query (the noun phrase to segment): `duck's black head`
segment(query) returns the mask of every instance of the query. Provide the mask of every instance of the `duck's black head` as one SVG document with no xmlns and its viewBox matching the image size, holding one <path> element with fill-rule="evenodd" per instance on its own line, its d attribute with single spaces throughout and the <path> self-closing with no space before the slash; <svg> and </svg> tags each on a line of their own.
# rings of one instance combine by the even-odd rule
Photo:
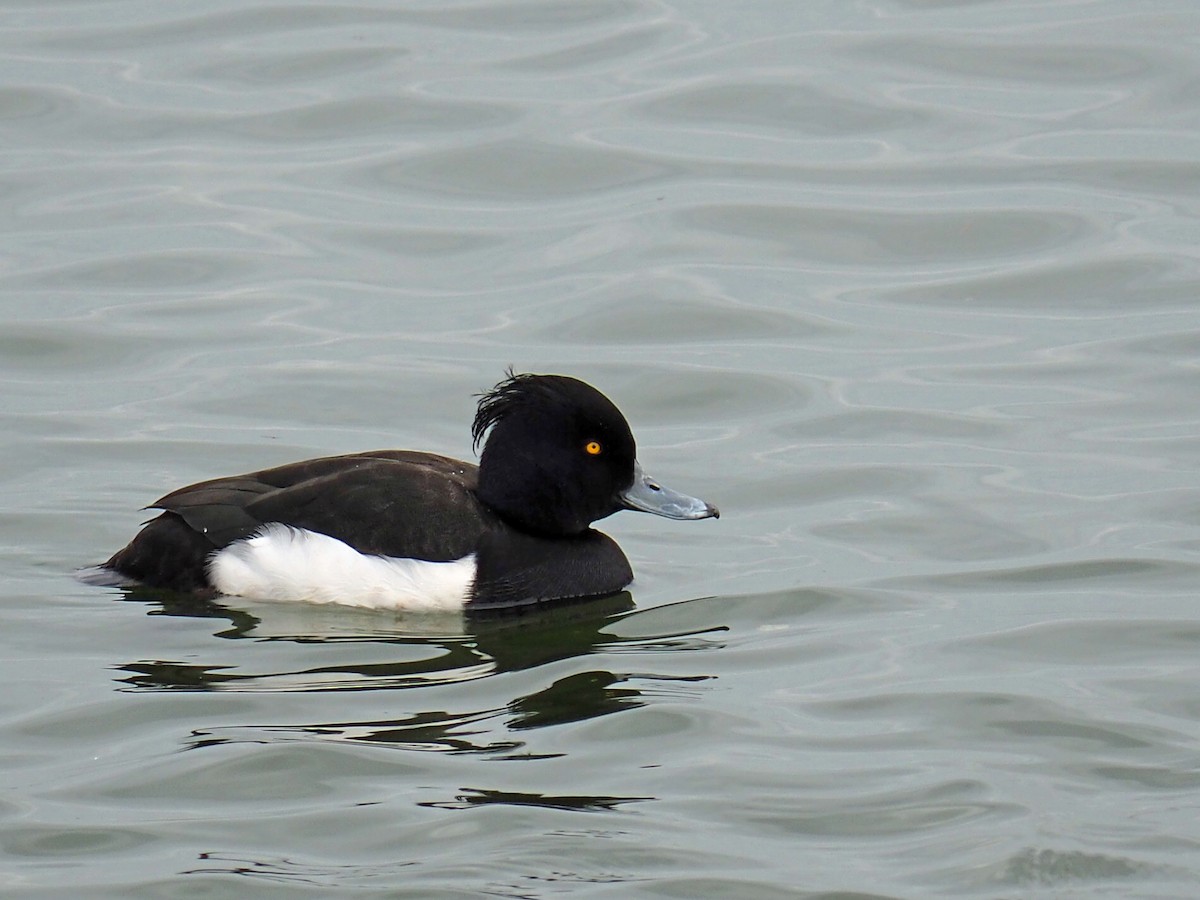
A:
<svg viewBox="0 0 1200 900">
<path fill-rule="evenodd" d="M 480 460 L 478 495 L 484 503 L 520 529 L 548 536 L 567 536 L 582 533 L 593 522 L 622 509 L 638 509 L 675 518 L 701 518 L 718 515 L 715 507 L 668 490 L 642 474 L 636 459 L 636 443 L 624 416 L 608 398 L 586 383 L 565 375 L 511 374 L 481 398 L 472 429 L 476 446 L 488 435 Z"/>
</svg>

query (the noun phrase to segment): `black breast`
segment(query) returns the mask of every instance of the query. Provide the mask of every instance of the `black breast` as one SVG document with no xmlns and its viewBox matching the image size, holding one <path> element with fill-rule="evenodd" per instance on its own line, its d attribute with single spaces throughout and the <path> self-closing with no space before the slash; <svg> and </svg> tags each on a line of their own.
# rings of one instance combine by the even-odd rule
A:
<svg viewBox="0 0 1200 900">
<path fill-rule="evenodd" d="M 505 529 L 486 533 L 479 542 L 475 590 L 468 608 L 479 609 L 507 607 L 553 600 L 601 597 L 616 593 L 629 584 L 633 576 L 628 560 L 617 544 L 605 534 L 590 529 L 580 535 L 564 538 L 544 538 Z"/>
</svg>

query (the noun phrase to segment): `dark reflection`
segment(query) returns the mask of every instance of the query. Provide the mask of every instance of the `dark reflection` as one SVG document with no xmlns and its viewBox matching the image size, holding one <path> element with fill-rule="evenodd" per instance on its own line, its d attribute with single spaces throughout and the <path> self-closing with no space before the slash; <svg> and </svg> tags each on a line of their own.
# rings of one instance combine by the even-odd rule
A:
<svg viewBox="0 0 1200 900">
<path fill-rule="evenodd" d="M 523 670 L 554 661 L 586 655 L 598 645 L 614 640 L 600 631 L 613 618 L 634 608 L 631 596 L 624 592 L 584 603 L 562 604 L 512 615 L 470 619 L 395 618 L 391 631 L 379 630 L 366 634 L 340 633 L 323 635 L 314 633 L 255 634 L 262 619 L 216 602 L 169 596 L 149 614 L 228 619 L 235 627 L 215 633 L 217 637 L 291 643 L 400 645 L 417 651 L 420 658 L 376 663 L 328 665 L 265 674 L 236 672 L 229 667 L 160 660 L 138 660 L 117 667 L 130 675 L 119 681 L 143 690 L 377 690 L 457 682 L 501 672 Z M 424 635 L 405 625 L 410 621 L 426 626 L 431 621 L 442 624 L 442 631 Z M 353 622 L 359 611 L 318 609 L 313 611 Z M 134 594 L 128 599 L 145 599 Z"/>
<path fill-rule="evenodd" d="M 433 653 L 430 657 L 411 661 L 323 666 L 261 674 L 240 673 L 227 666 L 212 666 L 157 660 L 130 662 L 117 668 L 130 675 L 118 681 L 143 690 L 246 690 L 264 692 L 280 690 L 360 691 L 413 687 L 481 677 L 493 670 L 490 658 L 467 639 L 442 637 L 436 640 L 428 638 L 399 638 L 380 642 L 401 645 L 412 645 Z"/>
<path fill-rule="evenodd" d="M 404 869 L 420 864 L 414 861 L 402 861 L 381 865 L 327 864 L 312 864 L 286 858 L 256 859 L 217 853 L 203 852 L 197 855 L 202 866 L 183 870 L 182 875 L 202 875 L 209 874 L 242 876 L 273 882 L 309 885 L 319 888 L 329 888 L 335 883 L 354 878 L 375 880 L 381 877 L 399 878 Z"/>
<path fill-rule="evenodd" d="M 167 662 L 137 662 L 119 666 L 120 670 L 132 673 L 131 677 L 118 679 L 122 682 L 140 687 L 165 688 L 176 691 L 208 691 L 218 689 L 224 682 L 234 682 L 243 676 L 224 672 L 230 666 L 206 666 Z"/>
<path fill-rule="evenodd" d="M 620 676 L 604 670 L 574 674 L 558 680 L 544 690 L 513 701 L 509 708 L 513 715 L 508 724 L 512 729 L 529 729 L 584 720 L 626 709 L 644 706 L 640 691 L 631 687 L 621 687 L 625 680 Z"/>
<path fill-rule="evenodd" d="M 152 616 L 161 615 L 195 618 L 227 619 L 233 627 L 215 633 L 215 636 L 227 638 L 241 638 L 252 632 L 260 623 L 260 619 L 246 611 L 224 606 L 214 600 L 168 591 L 159 591 L 142 588 L 122 590 L 122 600 L 152 604 L 147 614 Z"/>
<path fill-rule="evenodd" d="M 623 710 L 646 706 L 649 692 L 644 688 L 633 688 L 630 683 L 631 676 L 625 676 L 606 671 L 591 671 L 568 676 L 555 682 L 547 689 L 513 701 L 508 710 L 512 715 L 507 724 L 513 730 L 532 729 L 580 721 Z M 708 681 L 712 676 L 653 676 L 642 673 L 636 676 L 639 682 L 679 683 Z"/>
<path fill-rule="evenodd" d="M 564 604 L 483 618 L 410 617 L 323 608 L 281 608 L 277 620 L 270 607 L 258 607 L 258 616 L 220 602 L 132 592 L 125 599 L 154 603 L 148 614 L 227 620 L 231 627 L 215 632 L 217 638 L 248 642 L 237 655 L 253 657 L 256 668 L 203 661 L 139 660 L 117 666 L 124 691 L 360 692 L 451 685 L 605 653 L 611 666 L 613 650 L 637 654 L 707 650 L 721 646 L 713 637 L 723 626 L 627 638 L 608 632 L 608 626 L 635 613 L 628 593 L 579 604 Z M 706 682 L 710 675 L 665 676 L 643 671 L 630 674 L 599 667 L 593 670 L 574 671 L 493 709 L 412 709 L 413 702 L 429 705 L 442 694 L 406 694 L 401 701 L 409 706 L 405 713 L 388 719 L 275 725 L 238 725 L 194 730 L 185 744 L 187 750 L 232 743 L 276 743 L 290 741 L 349 741 L 410 751 L 488 755 L 493 758 L 528 759 L 557 755 L 531 753 L 520 736 L 537 729 L 592 719 L 648 705 L 656 693 L 679 693 L 678 684 Z M 313 644 L 313 650 L 287 654 L 323 664 L 278 671 L 257 670 L 263 659 L 278 659 L 278 655 L 254 653 L 252 643 Z M 539 805 L 602 808 L 609 798 L 538 798 Z M 511 796 L 479 791 L 461 803 L 518 802 Z M 376 662 L 362 662 L 360 647 L 377 647 Z M 350 644 L 355 661 L 335 661 Z"/>
<path fill-rule="evenodd" d="M 541 807 L 551 809 L 577 811 L 593 811 L 612 810 L 623 804 L 656 799 L 652 797 L 618 797 L 585 795 L 573 796 L 558 796 L 530 793 L 468 788 L 463 788 L 453 801 L 444 801 L 421 803 L 417 805 L 433 808 L 448 809 L 461 809 L 492 804 Z"/>
<path fill-rule="evenodd" d="M 186 745 L 188 749 L 231 743 L 278 743 L 291 740 L 322 740 L 355 741 L 389 746 L 404 750 L 458 754 L 504 754 L 520 750 L 523 745 L 521 741 L 492 739 L 489 735 L 489 721 L 499 717 L 500 711 L 486 710 L 464 714 L 455 714 L 444 711 L 429 711 L 394 720 L 291 726 L 233 727 L 195 730 Z"/>
</svg>

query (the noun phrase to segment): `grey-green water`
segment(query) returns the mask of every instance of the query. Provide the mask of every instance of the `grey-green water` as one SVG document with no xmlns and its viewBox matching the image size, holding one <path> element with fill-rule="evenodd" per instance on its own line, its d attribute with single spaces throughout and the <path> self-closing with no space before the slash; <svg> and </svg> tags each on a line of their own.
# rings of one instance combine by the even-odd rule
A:
<svg viewBox="0 0 1200 900">
<path fill-rule="evenodd" d="M 16 897 L 744 898 L 1191 897 L 1200 893 L 1200 483 L 1200 111 L 1200 10 L 1192 0 L 830 3 L 621 0 L 442 3 L 26 2 L 4 4 L 0 43 L 0 894 Z M 648 470 L 722 506 L 720 522 L 674 523 L 623 513 L 603 525 L 629 552 L 638 576 L 628 595 L 559 613 L 480 623 L 250 603 L 192 606 L 80 585 L 70 573 L 121 546 L 143 517 L 137 508 L 179 484 L 310 456 L 393 445 L 468 455 L 472 398 L 508 366 L 583 376 L 615 399 L 633 423 Z"/>
</svg>

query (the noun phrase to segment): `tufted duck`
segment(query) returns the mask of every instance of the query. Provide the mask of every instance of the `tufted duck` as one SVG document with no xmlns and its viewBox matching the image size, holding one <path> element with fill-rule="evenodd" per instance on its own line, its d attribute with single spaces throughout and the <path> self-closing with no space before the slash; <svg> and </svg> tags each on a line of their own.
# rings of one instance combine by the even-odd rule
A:
<svg viewBox="0 0 1200 900">
<path fill-rule="evenodd" d="M 397 609 L 482 609 L 614 594 L 632 581 L 632 570 L 614 540 L 590 527 L 591 523 L 626 508 L 678 519 L 718 517 L 716 506 L 665 488 L 641 471 L 630 427 L 617 407 L 595 388 L 568 376 L 511 373 L 481 398 L 471 431 L 476 449 L 486 436 L 479 466 L 423 451 L 386 450 L 308 460 L 244 475 L 205 481 L 170 493 L 149 507 L 164 511 L 90 576 L 90 581 L 198 593 Z"/>
</svg>

